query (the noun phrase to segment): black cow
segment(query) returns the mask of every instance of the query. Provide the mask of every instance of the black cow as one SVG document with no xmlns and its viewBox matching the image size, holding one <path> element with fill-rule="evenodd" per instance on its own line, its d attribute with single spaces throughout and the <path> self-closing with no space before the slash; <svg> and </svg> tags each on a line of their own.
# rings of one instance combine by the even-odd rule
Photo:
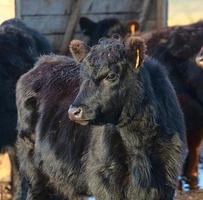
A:
<svg viewBox="0 0 203 200">
<path fill-rule="evenodd" d="M 202 21 L 184 26 L 178 26 L 168 27 L 157 31 L 153 31 L 145 33 L 135 32 L 145 39 L 148 48 L 146 53 L 152 57 L 160 61 L 167 70 L 169 74 L 170 79 L 174 85 L 178 97 L 185 116 L 189 149 L 187 162 L 186 164 L 184 173 L 191 188 L 197 188 L 198 180 L 198 166 L 201 146 L 201 142 L 203 137 L 203 103 L 202 105 L 203 95 L 202 70 L 198 69 L 197 65 L 195 64 L 194 59 L 203 44 L 203 21 Z M 104 19 L 101 27 L 100 22 L 99 22 L 94 25 L 100 27 L 100 32 L 96 33 L 89 25 L 85 26 L 91 42 L 94 37 L 98 39 L 93 42 L 97 42 L 99 38 L 97 36 L 101 37 L 110 36 L 114 33 L 119 33 L 119 28 L 111 34 L 106 35 L 105 33 L 111 33 L 110 30 L 120 24 L 120 29 L 124 29 L 124 25 L 119 21 L 111 26 L 107 26 L 104 30 L 105 25 L 108 21 L 108 19 Z M 201 57 L 199 53 L 199 56 L 196 60 L 201 67 Z M 123 38 L 123 33 L 121 35 Z"/>
<path fill-rule="evenodd" d="M 118 20 L 119 19 L 113 18 L 109 18 L 101 20 L 97 22 L 95 22 L 85 17 L 81 17 L 79 22 L 80 26 L 80 28 L 84 34 L 84 35 L 88 36 L 89 40 L 87 44 L 91 46 L 96 44 L 100 38 L 105 37 L 110 37 L 114 34 L 119 33 L 120 36 L 124 37 L 128 34 L 130 33 L 130 27 L 134 26 L 134 31 L 137 31 L 139 27 L 138 22 L 136 21 L 130 21 L 123 23 Z"/>
<path fill-rule="evenodd" d="M 184 173 L 191 188 L 193 189 L 198 187 L 198 166 L 200 154 L 201 144 L 203 137 L 203 92 L 203 80 L 202 78 L 203 74 L 203 70 L 196 65 L 194 58 L 197 53 L 203 44 L 203 22 L 199 22 L 190 26 L 182 27 L 178 27 L 171 30 L 169 35 L 160 43 L 156 41 L 159 40 L 159 36 L 168 34 L 168 31 L 160 32 L 156 32 L 151 35 L 148 39 L 149 50 L 148 53 L 153 57 L 159 60 L 166 68 L 169 74 L 170 80 L 172 81 L 185 116 L 186 128 L 187 129 L 188 147 L 189 150 L 188 155 L 186 162 Z"/>
<path fill-rule="evenodd" d="M 79 196 L 90 194 L 86 180 L 85 165 L 88 145 L 90 136 L 89 131 L 89 127 L 82 127 L 68 120 L 68 108 L 75 97 L 79 87 L 79 68 L 73 59 L 63 56 L 51 55 L 41 57 L 34 68 L 20 78 L 17 85 L 17 95 L 18 121 L 18 132 L 19 132 L 17 145 L 18 155 L 22 175 L 26 178 L 29 187 L 28 189 L 27 200 L 36 199 L 50 199 L 54 193 L 60 193 L 66 198 L 75 199 Z"/>
<path fill-rule="evenodd" d="M 174 56 L 181 59 L 187 59 L 191 58 L 197 54 L 201 48 L 203 44 L 203 21 L 199 21 L 199 22 L 183 26 L 178 26 L 171 29 L 171 34 L 170 32 L 169 38 L 167 42 L 167 46 L 173 56 Z"/>
<path fill-rule="evenodd" d="M 34 41 L 36 48 L 38 54 L 41 55 L 48 54 L 54 50 L 46 38 L 40 33 L 34 29 L 31 28 L 27 26 L 20 20 L 16 18 L 15 18 L 4 21 L 1 25 L 4 26 L 9 26 L 20 29 L 21 30 L 25 33 L 29 35 Z"/>
<path fill-rule="evenodd" d="M 185 142 L 183 117 L 176 99 L 174 91 L 165 73 L 161 69 L 157 62 L 149 58 L 142 64 L 145 49 L 143 41 L 131 38 L 124 44 L 114 39 L 103 41 L 89 51 L 82 42 L 75 41 L 71 42 L 71 50 L 78 62 L 83 64 L 78 64 L 73 60 L 67 57 L 54 55 L 42 57 L 36 64 L 34 68 L 20 78 L 17 85 L 18 129 L 19 133 L 17 145 L 21 171 L 26 178 L 29 187 L 27 199 L 49 199 L 53 191 L 71 199 L 79 198 L 83 196 L 93 195 L 98 199 L 147 199 L 173 199 L 178 174 L 181 167 L 183 148 Z M 77 97 L 80 79 L 79 74 L 79 65 L 81 65 L 82 78 L 83 82 Z M 77 124 L 68 120 L 68 107 L 70 118 L 80 124 Z M 74 99 L 74 103 L 69 107 Z"/>
<path fill-rule="evenodd" d="M 143 63 L 145 48 L 143 41 L 134 37 L 129 37 L 124 44 L 118 40 L 114 39 L 106 39 L 100 40 L 99 44 L 91 48 L 90 53 L 84 53 L 85 46 L 80 42 L 76 41 L 73 45 L 72 51 L 74 56 L 81 64 L 81 75 L 82 81 L 79 93 L 69 109 L 69 116 L 71 120 L 83 125 L 91 124 L 99 126 L 92 133 L 88 164 L 89 185 L 96 199 L 173 199 L 177 178 L 182 162 L 181 155 L 185 141 L 185 130 L 183 116 L 176 97 L 175 92 L 161 65 L 151 58 L 147 58 Z"/>
<path fill-rule="evenodd" d="M 29 29 L 21 22 L 18 19 L 17 21 L 24 27 L 20 28 L 16 25 L 16 20 L 10 20 L 8 24 L 6 22 L 0 26 L 0 78 L 0 120 L 0 151 L 2 151 L 6 148 L 8 150 L 9 154 L 12 164 L 13 175 L 14 193 L 16 192 L 18 183 L 19 176 L 17 168 L 17 163 L 15 155 L 15 150 L 14 145 L 16 141 L 17 133 L 16 129 L 17 121 L 17 113 L 15 99 L 15 91 L 16 83 L 19 77 L 24 73 L 28 71 L 32 67 L 38 56 L 42 55 L 44 53 L 50 53 L 52 49 L 48 49 L 49 43 L 43 36 L 40 40 L 44 42 L 41 45 L 41 50 L 38 49 L 37 46 L 41 41 L 36 41 L 32 34 L 29 34 Z M 45 44 L 45 48 L 43 52 L 43 44 Z M 41 34 L 37 33 L 38 37 Z M 14 24 L 11 23 L 14 22 Z"/>
</svg>

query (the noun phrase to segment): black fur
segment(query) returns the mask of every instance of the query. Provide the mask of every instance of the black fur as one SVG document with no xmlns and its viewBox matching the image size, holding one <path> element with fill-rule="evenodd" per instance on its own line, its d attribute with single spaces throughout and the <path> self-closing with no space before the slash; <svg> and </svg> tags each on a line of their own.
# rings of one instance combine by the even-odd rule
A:
<svg viewBox="0 0 203 200">
<path fill-rule="evenodd" d="M 202 102 L 203 98 L 203 92 L 202 94 L 203 86 L 202 78 L 203 70 L 198 68 L 197 65 L 201 67 L 202 67 L 202 58 L 200 55 L 196 60 L 197 64 L 194 62 L 194 58 L 197 54 L 203 44 L 203 21 L 199 21 L 199 22 L 183 26 L 178 26 L 168 27 L 160 30 L 143 33 L 136 32 L 135 34 L 141 35 L 145 39 L 147 46 L 147 54 L 152 57 L 160 61 L 167 70 L 171 81 L 172 81 L 185 116 L 189 149 L 188 158 L 188 162 L 184 173 L 188 179 L 193 179 L 196 181 L 189 181 L 190 187 L 197 187 L 198 163 L 201 146 L 201 141 L 203 138 L 203 106 Z M 94 32 L 94 28 L 88 25 L 91 21 L 85 26 L 85 30 L 89 33 L 90 41 L 93 39 L 94 45 L 99 39 L 99 37 L 108 37 L 113 35 L 111 34 L 105 34 L 115 27 L 119 24 L 125 30 L 124 35 L 126 37 L 126 29 L 121 22 L 117 20 L 117 23 L 111 24 L 104 29 L 105 26 L 99 23 L 93 23 L 95 27 L 100 27 L 99 32 Z M 120 34 L 119 29 L 115 29 L 117 33 Z M 111 19 L 105 19 L 103 23 Z M 123 37 L 123 32 L 121 32 L 121 36 Z"/>
<path fill-rule="evenodd" d="M 80 119 L 74 120 L 79 123 L 89 122 L 89 124 L 99 125 L 97 129 L 93 130 L 88 161 L 88 172 L 91 190 L 97 199 L 173 199 L 177 178 L 182 162 L 181 155 L 185 141 L 185 133 L 183 116 L 181 111 L 172 86 L 165 73 L 159 63 L 150 58 L 146 59 L 141 69 L 133 69 L 134 62 L 130 62 L 126 47 L 121 42 L 111 39 L 101 40 L 99 45 L 93 47 L 84 59 L 82 63 L 82 84 L 79 92 L 70 109 L 79 108 L 83 111 Z"/>
<path fill-rule="evenodd" d="M 200 22 L 184 27 L 175 28 L 174 30 L 154 33 L 148 39 L 148 54 L 155 58 L 164 65 L 169 74 L 170 79 L 172 82 L 184 113 L 186 125 L 188 142 L 188 148 L 189 150 L 187 160 L 183 174 L 187 177 L 190 188 L 196 188 L 198 183 L 198 165 L 200 153 L 201 145 L 201 141 L 203 138 L 203 92 L 202 94 L 203 86 L 203 78 L 202 80 L 203 70 L 198 67 L 194 61 L 194 57 L 197 53 L 201 47 L 203 43 L 203 24 L 200 20 Z M 164 41 L 160 42 L 160 37 L 164 38 L 162 37 L 165 36 Z"/>
<path fill-rule="evenodd" d="M 82 83 L 78 96 L 79 82 L 79 67 L 74 60 L 66 57 L 53 55 L 42 57 L 36 64 L 34 68 L 20 78 L 17 85 L 18 129 L 19 133 L 17 145 L 21 171 L 28 182 L 28 194 L 27 199 L 49 199 L 51 195 L 50 190 L 69 198 L 73 199 L 94 194 L 97 199 L 149 199 L 158 199 L 165 200 L 173 199 L 177 178 L 182 162 L 183 147 L 185 142 L 183 117 L 176 99 L 174 91 L 165 73 L 157 62 L 150 58 L 145 61 L 141 68 L 141 64 L 138 69 L 133 69 L 132 62 L 129 49 L 125 49 L 123 45 L 117 40 L 104 40 L 101 44 L 92 48 L 82 63 Z M 68 120 L 68 108 L 74 99 L 72 106 L 82 106 L 85 115 L 84 119 L 98 126 L 81 126 Z M 118 76 L 108 78 L 96 76 L 102 66 L 107 69 L 117 70 Z M 108 80 L 113 81 L 118 81 L 111 84 Z"/>
<path fill-rule="evenodd" d="M 15 20 L 10 20 L 8 26 L 6 21 L 3 25 L 0 26 L 0 84 L 0 120 L 0 151 L 5 148 L 8 148 L 8 152 L 10 156 L 12 162 L 13 176 L 13 180 L 14 192 L 18 193 L 17 187 L 19 180 L 18 168 L 16 158 L 14 145 L 16 141 L 17 133 L 16 129 L 17 119 L 17 113 L 15 99 L 15 91 L 16 83 L 18 79 L 21 75 L 29 70 L 33 65 L 39 55 L 50 52 L 51 51 L 47 49 L 47 44 L 44 52 L 43 49 L 43 44 L 48 43 L 48 42 L 44 37 L 40 40 L 44 40 L 40 51 L 36 46 L 38 42 L 39 45 L 41 41 L 36 42 L 32 33 L 29 33 L 29 29 L 21 22 L 18 19 L 17 22 L 24 27 L 22 29 L 18 27 Z M 39 36 L 41 35 L 36 32 Z"/>
<path fill-rule="evenodd" d="M 48 54 L 54 50 L 46 38 L 40 33 L 34 29 L 31 28 L 27 26 L 20 20 L 16 18 L 15 18 L 4 21 L 1 25 L 4 26 L 9 26 L 17 28 L 23 31 L 25 33 L 23 34 L 28 34 L 33 40 L 37 50 L 38 56 L 41 55 Z"/>
<path fill-rule="evenodd" d="M 71 102 L 74 98 L 78 90 L 79 84 L 79 69 L 74 60 L 63 56 L 50 55 L 42 57 L 35 65 L 34 69 L 22 76 L 18 82 L 17 87 L 18 126 L 18 130 L 19 134 L 18 139 L 17 146 L 21 172 L 28 182 L 28 192 L 27 199 L 51 199 L 54 193 L 61 194 L 66 198 L 74 199 L 81 195 L 89 195 L 85 172 L 86 155 L 90 136 L 88 127 L 84 128 L 68 120 L 68 108 Z"/>
</svg>

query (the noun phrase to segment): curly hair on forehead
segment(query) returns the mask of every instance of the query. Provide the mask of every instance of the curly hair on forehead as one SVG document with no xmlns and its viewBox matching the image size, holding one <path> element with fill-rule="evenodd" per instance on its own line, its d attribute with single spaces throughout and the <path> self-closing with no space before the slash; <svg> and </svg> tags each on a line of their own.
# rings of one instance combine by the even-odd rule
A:
<svg viewBox="0 0 203 200">
<path fill-rule="evenodd" d="M 90 51 L 85 60 L 89 65 L 94 66 L 99 66 L 107 64 L 111 64 L 116 63 L 122 61 L 125 57 L 126 53 L 125 52 L 125 47 L 123 42 L 122 42 L 118 39 L 113 38 L 109 39 L 105 38 L 101 38 L 103 39 L 100 39 L 98 44 L 92 47 Z"/>
</svg>

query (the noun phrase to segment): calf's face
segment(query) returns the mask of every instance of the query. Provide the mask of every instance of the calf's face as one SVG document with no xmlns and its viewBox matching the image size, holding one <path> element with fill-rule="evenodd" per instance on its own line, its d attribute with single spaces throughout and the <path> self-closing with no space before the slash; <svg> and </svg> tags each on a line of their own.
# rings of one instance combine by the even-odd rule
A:
<svg viewBox="0 0 203 200">
<path fill-rule="evenodd" d="M 73 40 L 70 46 L 70 49 L 73 55 L 80 64 L 81 66 L 81 84 L 79 92 L 76 98 L 68 110 L 70 120 L 72 120 L 80 124 L 85 125 L 89 123 L 94 124 L 98 124 L 111 123 L 116 124 L 118 121 L 124 105 L 128 95 L 129 95 L 132 84 L 136 79 L 138 72 L 143 60 L 145 49 L 145 44 L 140 38 L 130 37 L 124 42 L 122 42 L 118 39 L 104 39 L 100 41 L 98 45 L 93 46 L 90 50 L 80 41 Z"/>
</svg>

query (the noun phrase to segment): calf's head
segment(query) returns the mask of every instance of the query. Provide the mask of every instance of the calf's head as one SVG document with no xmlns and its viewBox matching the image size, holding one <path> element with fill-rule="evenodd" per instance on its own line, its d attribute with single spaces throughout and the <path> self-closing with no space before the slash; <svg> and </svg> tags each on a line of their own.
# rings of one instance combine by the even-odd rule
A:
<svg viewBox="0 0 203 200">
<path fill-rule="evenodd" d="M 70 107 L 68 112 L 70 119 L 80 124 L 85 125 L 89 123 L 94 124 L 99 124 L 110 123 L 117 124 L 125 105 L 129 103 L 127 99 L 131 96 L 132 89 L 133 87 L 133 93 L 136 93 L 136 88 L 139 81 L 139 73 L 145 54 L 145 44 L 140 38 L 134 37 L 130 37 L 125 40 L 127 41 L 121 42 L 119 38 L 105 39 L 101 39 L 98 44 L 89 49 L 83 42 L 77 40 L 73 40 L 70 45 L 70 50 L 73 56 L 81 64 L 81 84 L 79 92 L 76 98 Z"/>
</svg>

